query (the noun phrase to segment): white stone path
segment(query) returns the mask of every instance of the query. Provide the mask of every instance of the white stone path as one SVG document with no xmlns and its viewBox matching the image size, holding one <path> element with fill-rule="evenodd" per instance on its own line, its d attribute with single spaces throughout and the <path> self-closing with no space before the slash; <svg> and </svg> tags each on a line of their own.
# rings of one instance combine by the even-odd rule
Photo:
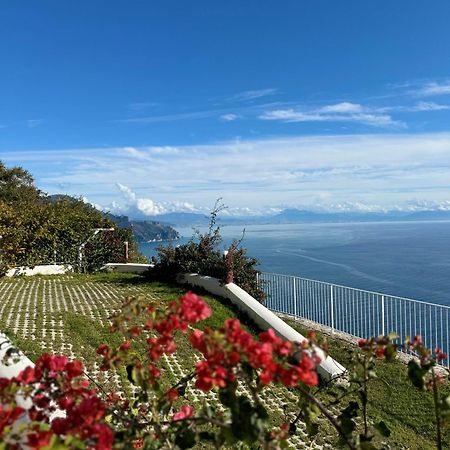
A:
<svg viewBox="0 0 450 450">
<path fill-rule="evenodd" d="M 125 285 L 114 283 L 91 281 L 69 276 L 59 276 L 57 277 L 41 277 L 14 279 L 0 279 L 0 330 L 13 332 L 18 337 L 34 341 L 45 351 L 52 353 L 62 353 L 71 358 L 77 357 L 87 362 L 82 356 L 74 353 L 70 337 L 65 335 L 64 316 L 69 313 L 86 317 L 104 327 L 110 324 L 109 318 L 113 312 L 117 310 L 125 296 L 143 296 L 152 301 L 161 301 L 146 285 Z M 297 402 L 295 394 L 286 389 L 266 390 L 262 395 L 262 401 L 267 410 L 284 417 L 283 404 Z M 297 433 L 288 440 L 291 449 L 312 449 L 333 448 L 330 444 L 318 445 L 307 436 L 304 423 L 298 423 Z M 175 354 L 163 357 L 163 363 L 171 378 L 177 380 L 188 373 L 190 367 L 184 367 L 183 362 L 178 360 Z M 187 395 L 192 402 L 200 404 L 206 401 L 217 403 L 216 393 L 205 393 L 189 387 Z M 88 362 L 87 366 L 92 377 L 100 383 L 106 382 L 105 373 L 100 371 L 97 363 Z M 123 386 L 120 376 L 114 374 L 112 382 L 122 391 L 130 390 L 130 386 Z M 247 390 L 240 384 L 238 392 L 242 393 Z M 199 360 L 199 355 L 194 355 L 195 360 Z M 292 413 L 287 416 L 293 419 Z"/>
</svg>

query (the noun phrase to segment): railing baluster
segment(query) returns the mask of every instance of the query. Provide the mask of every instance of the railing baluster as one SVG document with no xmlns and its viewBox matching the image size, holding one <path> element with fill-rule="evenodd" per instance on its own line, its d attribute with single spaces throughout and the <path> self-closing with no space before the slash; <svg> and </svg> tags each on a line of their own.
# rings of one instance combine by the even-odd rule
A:
<svg viewBox="0 0 450 450">
<path fill-rule="evenodd" d="M 294 310 L 294 315 L 295 321 L 297 318 L 297 301 L 296 284 L 296 278 L 294 277 L 292 278 L 293 286 L 293 292 Z"/>
<path fill-rule="evenodd" d="M 450 307 L 376 293 L 299 277 L 266 273 L 262 272 L 256 276 L 258 285 L 266 293 L 266 306 L 274 311 L 290 315 L 296 319 L 301 317 L 328 326 L 332 332 L 341 331 L 359 337 L 367 337 L 379 333 L 383 335 L 395 330 L 403 341 L 408 334 L 412 337 L 418 334 L 422 335 L 424 344 L 432 349 L 439 347 L 447 354 L 450 350 Z M 448 358 L 443 364 L 450 368 L 450 362 Z"/>
<path fill-rule="evenodd" d="M 330 285 L 330 305 L 331 321 L 331 325 L 332 333 L 334 333 L 334 300 L 333 289 L 333 285 Z"/>
</svg>

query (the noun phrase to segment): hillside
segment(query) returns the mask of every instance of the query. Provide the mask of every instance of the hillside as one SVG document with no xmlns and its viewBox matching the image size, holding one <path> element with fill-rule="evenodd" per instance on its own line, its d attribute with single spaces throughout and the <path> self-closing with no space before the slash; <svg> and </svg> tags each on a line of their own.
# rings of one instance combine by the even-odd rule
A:
<svg viewBox="0 0 450 450">
<path fill-rule="evenodd" d="M 178 239 L 180 236 L 176 230 L 169 225 L 155 221 L 141 220 L 130 220 L 129 217 L 124 215 L 120 216 L 99 211 L 106 217 L 114 222 L 118 227 L 126 229 L 131 229 L 134 237 L 137 242 L 142 242 L 165 241 Z M 59 194 L 47 196 L 46 199 L 52 203 L 62 200 L 68 200 L 74 202 L 84 202 L 80 199 L 65 195 Z M 94 210 L 97 211 L 95 207 L 89 204 L 86 204 Z"/>
<path fill-rule="evenodd" d="M 169 225 L 154 221 L 145 221 L 131 220 L 126 216 L 118 216 L 108 213 L 107 217 L 115 222 L 119 227 L 131 229 L 134 237 L 137 242 L 146 242 L 177 240 L 180 236 L 179 233 Z"/>
</svg>

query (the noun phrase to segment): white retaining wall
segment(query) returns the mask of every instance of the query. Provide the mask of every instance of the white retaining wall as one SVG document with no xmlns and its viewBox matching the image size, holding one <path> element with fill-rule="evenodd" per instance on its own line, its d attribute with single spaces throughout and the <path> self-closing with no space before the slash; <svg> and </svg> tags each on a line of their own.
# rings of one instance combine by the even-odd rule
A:
<svg viewBox="0 0 450 450">
<path fill-rule="evenodd" d="M 215 295 L 228 299 L 253 320 L 261 329 L 265 330 L 272 328 L 278 335 L 284 339 L 299 343 L 303 342 L 307 339 L 291 327 L 275 314 L 234 283 L 222 284 L 216 278 L 194 274 L 180 274 L 178 278 L 179 282 L 202 288 Z M 346 373 L 346 369 L 332 358 L 324 354 L 322 350 L 317 349 L 319 356 L 322 355 L 322 361 L 318 369 L 318 373 L 323 380 L 328 381 L 341 376 Z"/>
<path fill-rule="evenodd" d="M 142 274 L 146 272 L 155 265 L 151 264 L 127 263 L 106 263 L 100 270 L 122 273 L 129 273 Z"/>
<path fill-rule="evenodd" d="M 0 332 L 0 378 L 6 378 L 10 379 L 16 376 L 23 370 L 27 367 L 30 366 L 34 367 L 34 363 L 21 352 L 14 346 L 6 335 Z M 10 350 L 14 350 L 13 355 L 12 353 L 13 358 L 8 358 L 8 365 L 4 364 L 4 358 L 8 351 L 12 351 Z"/>
<path fill-rule="evenodd" d="M 9 277 L 22 276 L 45 275 L 59 275 L 64 274 L 68 272 L 72 272 L 73 270 L 72 266 L 68 265 L 58 265 L 54 264 L 52 265 L 39 265 L 30 267 L 26 266 L 18 267 L 13 268 L 7 271 L 5 275 Z"/>
</svg>

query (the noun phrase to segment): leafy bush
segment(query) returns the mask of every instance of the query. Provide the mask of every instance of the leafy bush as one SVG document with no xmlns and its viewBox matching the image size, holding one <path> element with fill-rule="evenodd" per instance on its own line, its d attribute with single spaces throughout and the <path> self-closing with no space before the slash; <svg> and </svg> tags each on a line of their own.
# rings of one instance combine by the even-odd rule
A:
<svg viewBox="0 0 450 450">
<path fill-rule="evenodd" d="M 16 167 L 7 169 L 0 161 L 0 274 L 12 267 L 54 263 L 69 264 L 80 270 L 89 271 L 97 269 L 107 262 L 124 260 L 124 240 L 130 243 L 129 255 L 131 260 L 139 259 L 139 254 L 130 229 L 119 229 L 113 222 L 92 206 L 79 199 L 66 196 L 61 196 L 55 201 L 45 195 L 34 186 L 32 176 L 24 169 Z M 115 228 L 115 232 L 101 233 L 92 238 L 95 228 Z M 82 265 L 79 265 L 79 251 L 81 247 L 82 253 Z M 87 241 L 86 247 L 81 245 Z"/>
<path fill-rule="evenodd" d="M 158 258 L 154 268 L 148 276 L 154 279 L 169 281 L 174 281 L 178 273 L 196 273 L 211 276 L 219 279 L 226 283 L 234 282 L 260 302 L 264 300 L 266 294 L 259 288 L 257 276 L 259 272 L 256 268 L 258 261 L 254 258 L 247 256 L 246 250 L 240 247 L 241 241 L 233 241 L 225 254 L 221 250 L 220 246 L 222 239 L 220 232 L 220 227 L 216 225 L 218 213 L 224 208 L 219 199 L 212 212 L 208 229 L 206 233 L 200 233 L 198 230 L 188 243 L 174 247 L 172 244 L 168 246 L 162 246 L 158 248 Z"/>
<path fill-rule="evenodd" d="M 286 448 L 289 436 L 295 434 L 300 420 L 306 424 L 305 432 L 314 437 L 325 418 L 340 435 L 335 448 L 345 447 L 354 450 L 389 449 L 390 430 L 385 423 L 369 416 L 367 384 L 376 379 L 374 360 L 394 361 L 399 346 L 394 335 L 359 340 L 360 349 L 349 372 L 348 382 L 331 405 L 325 405 L 319 398 L 317 366 L 324 356 L 324 343 L 317 342 L 313 333 L 301 345 L 280 339 L 273 330 L 264 331 L 256 338 L 242 328 L 237 319 L 227 319 L 220 328 L 195 328 L 198 323 L 208 318 L 213 311 L 196 295 L 190 292 L 160 308 L 143 299 L 126 299 L 122 311 L 113 317 L 111 331 L 121 333 L 121 341 L 111 346 L 102 343 L 96 350 L 101 357 L 101 369 L 113 374 L 125 368 L 129 379 L 136 387 L 130 398 L 116 392 L 107 392 L 99 385 L 98 393 L 83 376 L 83 365 L 79 360 L 69 361 L 66 356 L 42 354 L 34 367 L 28 367 L 12 379 L 0 378 L 0 449 L 91 449 L 104 450 L 138 448 L 149 449 L 185 449 L 210 444 L 210 448 L 261 448 L 267 450 Z M 447 357 L 438 348 L 433 353 L 422 345 L 420 336 L 404 343 L 403 349 L 414 353 L 418 357 L 408 364 L 408 377 L 417 389 L 433 391 L 434 421 L 436 432 L 436 449 L 442 449 L 442 431 L 449 426 L 450 397 L 443 393 L 441 388 L 444 378 L 436 368 L 436 364 Z M 187 334 L 191 350 L 201 356 L 192 371 L 174 382 L 168 380 L 161 363 L 164 356 L 176 353 L 178 344 L 175 338 L 178 333 Z M 279 418 L 274 424 L 263 399 L 264 391 L 275 385 L 286 386 L 298 399 L 298 414 L 295 419 Z M 192 405 L 187 391 L 217 392 L 217 400 Z M 360 399 L 346 402 L 345 397 L 356 390 Z"/>
</svg>

